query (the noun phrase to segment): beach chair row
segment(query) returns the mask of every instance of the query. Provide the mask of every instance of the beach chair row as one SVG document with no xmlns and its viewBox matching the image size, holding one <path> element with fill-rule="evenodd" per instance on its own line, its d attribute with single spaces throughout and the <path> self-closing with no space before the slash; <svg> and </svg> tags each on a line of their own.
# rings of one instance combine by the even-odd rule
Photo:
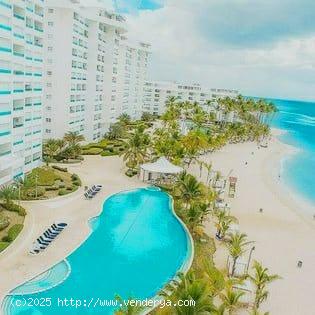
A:
<svg viewBox="0 0 315 315">
<path fill-rule="evenodd" d="M 54 223 L 47 229 L 45 231 L 42 235 L 37 238 L 33 245 L 32 249 L 30 251 L 31 254 L 37 254 L 46 249 L 54 240 L 64 229 L 67 225 L 67 223 Z"/>
<path fill-rule="evenodd" d="M 102 186 L 103 185 L 93 185 L 92 187 L 87 190 L 84 194 L 85 198 L 87 199 L 91 199 L 101 190 Z"/>
</svg>

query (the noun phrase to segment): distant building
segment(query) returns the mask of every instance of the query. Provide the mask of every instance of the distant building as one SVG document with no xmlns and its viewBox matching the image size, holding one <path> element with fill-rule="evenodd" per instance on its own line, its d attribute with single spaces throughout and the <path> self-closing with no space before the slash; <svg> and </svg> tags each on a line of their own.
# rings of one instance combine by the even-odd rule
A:
<svg viewBox="0 0 315 315">
<path fill-rule="evenodd" d="M 181 84 L 174 82 L 151 82 L 149 81 L 145 83 L 144 91 L 143 106 L 143 112 L 148 112 L 152 114 L 161 115 L 165 110 L 165 106 L 167 101 L 171 96 L 176 98 L 180 101 L 184 101 L 197 102 L 201 105 L 207 110 L 209 109 L 207 103 L 210 100 L 214 101 L 219 98 L 225 97 L 227 96 L 232 98 L 236 97 L 240 93 L 236 90 L 222 89 L 206 89 L 202 88 L 199 84 L 187 85 Z"/>
</svg>

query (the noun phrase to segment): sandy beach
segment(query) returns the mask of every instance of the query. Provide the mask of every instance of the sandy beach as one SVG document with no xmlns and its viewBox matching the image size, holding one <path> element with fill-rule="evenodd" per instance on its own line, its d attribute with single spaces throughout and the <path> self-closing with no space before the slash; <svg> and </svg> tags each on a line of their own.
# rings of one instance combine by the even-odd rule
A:
<svg viewBox="0 0 315 315">
<path fill-rule="evenodd" d="M 241 232 L 247 233 L 250 240 L 255 241 L 256 248 L 252 258 L 259 260 L 274 273 L 278 274 L 284 279 L 274 282 L 270 287 L 270 296 L 263 309 L 277 315 L 314 315 L 314 303 L 311 296 L 315 290 L 315 282 L 312 273 L 315 262 L 314 242 L 315 236 L 315 222 L 311 214 L 315 213 L 315 209 L 295 197 L 279 178 L 281 160 L 296 153 L 296 149 L 283 144 L 273 136 L 268 148 L 259 148 L 253 143 L 229 145 L 218 152 L 201 157 L 201 159 L 213 163 L 213 169 L 221 171 L 224 176 L 229 174 L 238 178 L 235 198 L 229 200 L 232 214 L 238 218 Z M 83 198 L 83 188 L 71 195 L 46 201 L 26 202 L 24 204 L 28 211 L 23 231 L 16 241 L 5 251 L 0 254 L 0 301 L 12 289 L 46 270 L 67 256 L 87 238 L 90 232 L 88 219 L 99 214 L 105 198 L 116 192 L 145 185 L 136 178 L 130 179 L 123 174 L 121 159 L 116 157 L 104 158 L 96 156 L 87 158 L 82 164 L 69 166 L 69 171 L 76 173 L 81 177 L 84 185 L 90 185 L 96 183 L 103 185 L 102 193 L 89 202 Z M 52 222 L 66 221 L 69 226 L 44 253 L 34 257 L 28 254 L 31 244 Z M 227 253 L 223 245 L 216 241 L 217 249 L 215 260 L 220 269 L 226 266 Z M 206 225 L 206 230 L 209 235 L 214 236 L 214 225 L 209 221 Z M 190 169 L 199 179 L 199 167 L 195 165 Z M 297 268 L 297 260 L 303 261 L 303 268 Z M 275 136 L 280 131 L 274 131 Z M 258 212 L 261 207 L 263 212 Z"/>
<path fill-rule="evenodd" d="M 270 284 L 270 295 L 268 301 L 262 305 L 262 309 L 276 315 L 310 315 L 314 314 L 313 292 L 315 292 L 314 270 L 315 262 L 314 240 L 315 236 L 315 222 L 311 214 L 315 213 L 315 208 L 308 204 L 291 191 L 279 178 L 279 173 L 281 169 L 281 161 L 297 153 L 296 149 L 280 142 L 275 136 L 279 134 L 280 130 L 273 130 L 273 137 L 268 147 L 258 149 L 256 144 L 248 143 L 229 145 L 220 151 L 203 157 L 205 161 L 213 163 L 213 169 L 221 171 L 226 177 L 229 173 L 238 178 L 235 199 L 229 199 L 231 206 L 231 213 L 239 219 L 240 231 L 248 235 L 249 240 L 255 241 L 255 250 L 252 258 L 260 261 L 274 273 L 279 274 L 283 279 Z M 217 249 L 215 260 L 218 266 L 222 268 L 226 266 L 227 253 L 223 245 L 216 241 Z M 206 231 L 213 236 L 214 232 L 213 224 L 209 221 L 206 226 Z M 194 166 L 193 173 L 199 177 L 199 166 Z M 302 268 L 297 268 L 298 259 L 304 262 Z M 258 212 L 261 207 L 263 212 Z"/>
</svg>

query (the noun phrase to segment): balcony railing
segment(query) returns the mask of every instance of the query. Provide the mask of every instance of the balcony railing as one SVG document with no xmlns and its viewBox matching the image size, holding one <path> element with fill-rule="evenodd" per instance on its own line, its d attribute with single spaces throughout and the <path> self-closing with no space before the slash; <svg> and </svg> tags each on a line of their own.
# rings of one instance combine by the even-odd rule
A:
<svg viewBox="0 0 315 315">
<path fill-rule="evenodd" d="M 25 19 L 26 18 L 16 13 L 14 13 L 14 17 L 20 20 L 23 20 L 24 22 Z"/>
<path fill-rule="evenodd" d="M 9 69 L 1 69 L 0 67 L 0 73 L 5 74 L 10 74 L 13 72 Z"/>
<path fill-rule="evenodd" d="M 7 150 L 9 151 L 0 152 L 0 157 L 1 157 L 11 154 L 11 150 Z"/>
<path fill-rule="evenodd" d="M 10 26 L 3 24 L 0 23 L 0 29 L 6 30 L 7 31 L 11 31 L 12 29 Z"/>
<path fill-rule="evenodd" d="M 0 0 L 0 6 L 5 7 L 3 8 L 11 9 L 12 7 L 10 4 L 3 0 Z"/>
<path fill-rule="evenodd" d="M 24 53 L 17 52 L 13 52 L 13 55 L 16 56 L 20 57 L 24 57 Z"/>
<path fill-rule="evenodd" d="M 2 136 L 6 136 L 11 134 L 11 132 L 9 131 L 0 131 L 0 138 Z"/>
</svg>

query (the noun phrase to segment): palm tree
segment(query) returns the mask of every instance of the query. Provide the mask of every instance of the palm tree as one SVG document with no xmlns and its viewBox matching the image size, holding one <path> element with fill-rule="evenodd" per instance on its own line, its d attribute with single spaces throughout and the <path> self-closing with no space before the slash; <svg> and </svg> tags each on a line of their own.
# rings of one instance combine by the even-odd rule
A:
<svg viewBox="0 0 315 315">
<path fill-rule="evenodd" d="M 122 156 L 123 154 L 123 160 L 126 161 L 126 165 L 131 169 L 135 169 L 142 163 L 146 160 L 148 153 L 148 147 L 150 143 L 150 139 L 148 134 L 143 132 L 143 130 L 137 129 L 134 133 L 130 134 L 129 138 L 128 138 L 124 141 L 124 145 L 125 149 L 121 153 Z"/>
<path fill-rule="evenodd" d="M 140 315 L 144 313 L 145 307 L 140 304 L 141 303 L 136 303 L 137 302 L 135 299 L 129 298 L 128 301 L 123 300 L 120 296 L 117 295 L 115 298 L 120 303 L 121 307 L 113 313 L 116 315 Z M 135 302 L 135 303 L 131 303 L 131 301 Z"/>
<path fill-rule="evenodd" d="M 123 123 L 117 122 L 115 123 L 110 125 L 109 129 L 106 135 L 107 138 L 111 140 L 113 140 L 121 138 L 124 136 L 124 128 L 122 124 Z"/>
<path fill-rule="evenodd" d="M 183 173 L 179 175 L 179 185 L 180 197 L 184 202 L 186 205 L 187 208 L 189 204 L 189 203 L 198 198 L 202 195 L 202 188 L 201 183 L 198 182 L 195 177 L 185 172 L 183 172 Z"/>
<path fill-rule="evenodd" d="M 120 122 L 122 125 L 126 126 L 130 124 L 131 122 L 131 117 L 126 113 L 121 114 L 117 119 L 119 123 Z"/>
<path fill-rule="evenodd" d="M 217 232 L 216 235 L 217 239 L 221 240 L 224 239 L 225 235 L 231 224 L 232 223 L 237 221 L 236 217 L 230 215 L 228 211 L 226 210 L 215 209 L 213 212 L 213 215 L 216 220 L 215 224 L 217 228 Z"/>
<path fill-rule="evenodd" d="M 246 247 L 253 242 L 247 240 L 247 236 L 246 234 L 237 232 L 238 233 L 233 234 L 229 234 L 229 238 L 227 243 L 227 247 L 229 251 L 230 256 L 231 256 L 233 261 L 231 275 L 233 277 L 235 273 L 237 259 L 245 253 L 247 249 Z"/>
<path fill-rule="evenodd" d="M 203 275 L 204 277 L 207 281 L 209 288 L 211 292 L 211 296 L 215 297 L 219 295 L 220 293 L 224 288 L 226 284 L 226 282 L 223 273 L 215 267 L 214 263 L 209 259 L 208 258 L 204 258 L 202 265 Z"/>
<path fill-rule="evenodd" d="M 184 220 L 191 232 L 196 236 L 197 228 L 202 226 L 205 217 L 210 211 L 207 204 L 206 203 L 202 203 L 194 202 L 189 208 L 184 210 L 183 213 Z"/>
<path fill-rule="evenodd" d="M 0 199 L 4 200 L 5 202 L 5 207 L 10 207 L 10 204 L 11 206 L 13 200 L 17 199 L 17 190 L 11 185 L 5 185 L 1 187 L 0 192 Z"/>
<path fill-rule="evenodd" d="M 244 294 L 245 293 L 239 290 L 233 289 L 233 287 L 229 286 L 225 289 L 225 292 L 220 296 L 224 306 L 228 313 L 230 315 L 234 314 L 239 308 L 241 306 L 240 299 Z"/>
<path fill-rule="evenodd" d="M 71 132 L 67 132 L 64 136 L 64 138 L 63 138 L 66 143 L 71 146 L 71 145 L 75 145 L 79 143 L 80 142 L 85 140 L 83 135 L 81 135 L 76 132 L 75 132 L 69 131 Z"/>
<path fill-rule="evenodd" d="M 58 139 L 48 139 L 44 142 L 43 149 L 44 158 L 48 167 L 49 162 L 53 160 L 61 151 L 64 147 L 65 143 L 65 141 Z"/>
<path fill-rule="evenodd" d="M 188 315 L 192 314 L 197 315 L 210 315 L 215 309 L 213 304 L 213 300 L 206 281 L 202 279 L 197 279 L 193 271 L 190 271 L 185 275 L 181 273 L 178 276 L 178 280 L 174 280 L 171 284 L 166 287 L 167 292 L 172 292 L 170 299 L 173 303 L 172 310 L 169 314 Z M 191 301 L 188 306 L 177 305 L 179 300 L 182 301 Z M 165 292 L 162 292 L 163 295 L 166 295 Z"/>
<path fill-rule="evenodd" d="M 253 267 L 254 271 L 254 275 L 249 275 L 249 278 L 254 285 L 255 287 L 255 299 L 253 308 L 256 312 L 259 308 L 261 303 L 267 299 L 269 294 L 269 293 L 266 289 L 267 284 L 268 284 L 278 279 L 280 279 L 279 275 L 274 274 L 270 275 L 268 272 L 268 268 L 263 267 L 259 262 L 255 261 Z"/>
</svg>

